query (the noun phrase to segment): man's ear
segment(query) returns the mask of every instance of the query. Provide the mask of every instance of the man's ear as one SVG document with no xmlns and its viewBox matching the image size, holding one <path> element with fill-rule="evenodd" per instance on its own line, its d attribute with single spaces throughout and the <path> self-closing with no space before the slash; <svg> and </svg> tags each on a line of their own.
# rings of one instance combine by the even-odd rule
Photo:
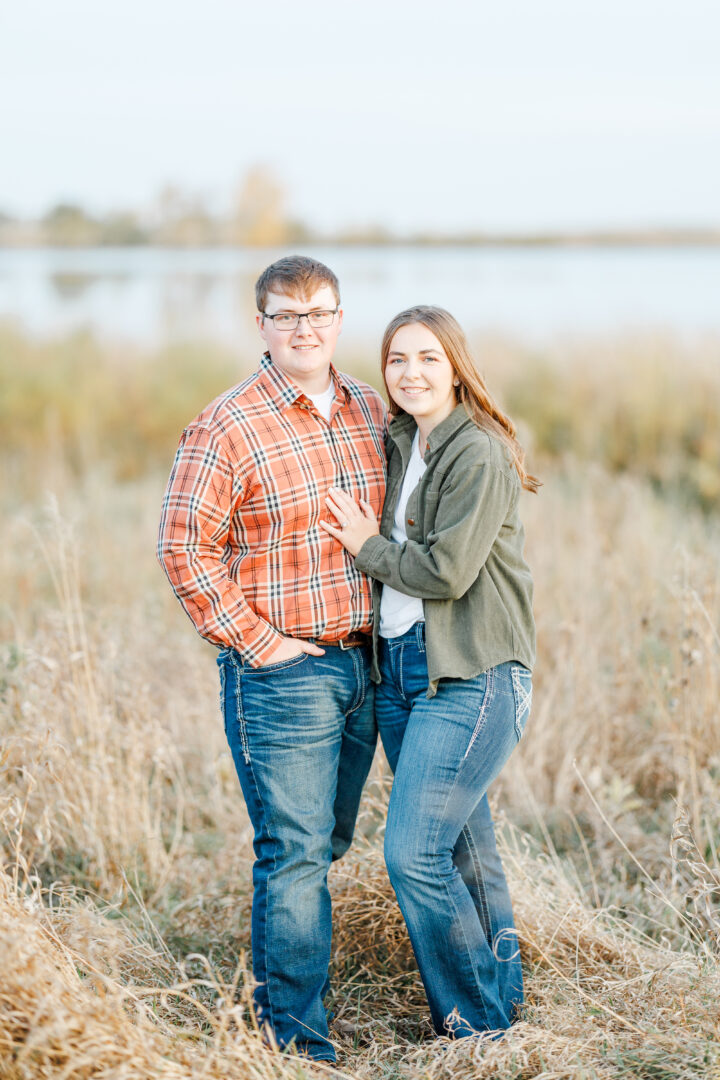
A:
<svg viewBox="0 0 720 1080">
<path fill-rule="evenodd" d="M 259 332 L 262 339 L 266 341 L 267 340 L 266 335 L 264 328 L 264 316 L 260 313 L 256 313 L 256 324 Z"/>
<path fill-rule="evenodd" d="M 343 315 L 343 310 L 340 306 L 337 313 L 338 323 L 338 333 L 340 333 L 342 329 Z"/>
</svg>

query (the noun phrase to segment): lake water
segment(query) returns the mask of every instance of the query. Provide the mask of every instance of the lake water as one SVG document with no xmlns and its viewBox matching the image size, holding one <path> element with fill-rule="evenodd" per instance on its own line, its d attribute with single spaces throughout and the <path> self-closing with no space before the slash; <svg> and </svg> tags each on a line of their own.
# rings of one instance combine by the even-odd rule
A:
<svg viewBox="0 0 720 1080">
<path fill-rule="evenodd" d="M 566 335 L 664 329 L 684 337 L 720 333 L 720 249 L 682 248 L 655 249 L 383 248 L 329 248 L 302 249 L 332 266 L 341 281 L 345 314 L 343 345 L 377 345 L 386 322 L 402 308 L 418 303 L 436 303 L 451 310 L 470 334 L 496 333 L 526 342 L 540 342 Z M 33 334 L 47 336 L 88 326 L 102 339 L 148 346 L 186 339 L 213 339 L 243 352 L 257 345 L 253 283 L 261 269 L 285 252 L 274 250 L 178 250 L 128 248 L 81 250 L 0 250 L 0 319 L 11 319 Z"/>
</svg>

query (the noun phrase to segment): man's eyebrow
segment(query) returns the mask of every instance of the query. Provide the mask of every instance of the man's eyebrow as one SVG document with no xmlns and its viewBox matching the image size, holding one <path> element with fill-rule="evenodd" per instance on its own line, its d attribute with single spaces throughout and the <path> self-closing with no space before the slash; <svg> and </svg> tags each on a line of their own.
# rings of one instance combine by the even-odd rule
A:
<svg viewBox="0 0 720 1080">
<path fill-rule="evenodd" d="M 311 312 L 330 310 L 332 310 L 324 305 L 317 305 L 307 310 Z M 299 314 L 295 310 L 282 308 L 273 314 Z"/>
</svg>

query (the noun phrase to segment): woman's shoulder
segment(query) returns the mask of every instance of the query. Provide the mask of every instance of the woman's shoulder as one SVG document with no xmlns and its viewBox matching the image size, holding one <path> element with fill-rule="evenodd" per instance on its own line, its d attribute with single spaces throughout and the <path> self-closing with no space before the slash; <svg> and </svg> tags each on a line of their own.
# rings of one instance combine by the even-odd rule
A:
<svg viewBox="0 0 720 1080">
<path fill-rule="evenodd" d="M 503 473 L 510 479 L 517 476 L 508 448 L 500 439 L 490 432 L 471 421 L 460 430 L 452 441 L 451 452 L 449 464 L 456 468 L 469 468 L 475 466 L 489 466 Z"/>
</svg>

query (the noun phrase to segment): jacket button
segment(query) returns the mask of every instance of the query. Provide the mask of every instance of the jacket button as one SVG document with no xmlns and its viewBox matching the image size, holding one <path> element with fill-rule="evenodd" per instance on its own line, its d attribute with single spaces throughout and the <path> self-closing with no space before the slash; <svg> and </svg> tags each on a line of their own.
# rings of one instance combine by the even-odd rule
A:
<svg viewBox="0 0 720 1080">
<path fill-rule="evenodd" d="M 407 524 L 411 526 L 414 526 L 415 524 L 415 519 L 411 518 L 408 518 L 407 520 Z"/>
</svg>

